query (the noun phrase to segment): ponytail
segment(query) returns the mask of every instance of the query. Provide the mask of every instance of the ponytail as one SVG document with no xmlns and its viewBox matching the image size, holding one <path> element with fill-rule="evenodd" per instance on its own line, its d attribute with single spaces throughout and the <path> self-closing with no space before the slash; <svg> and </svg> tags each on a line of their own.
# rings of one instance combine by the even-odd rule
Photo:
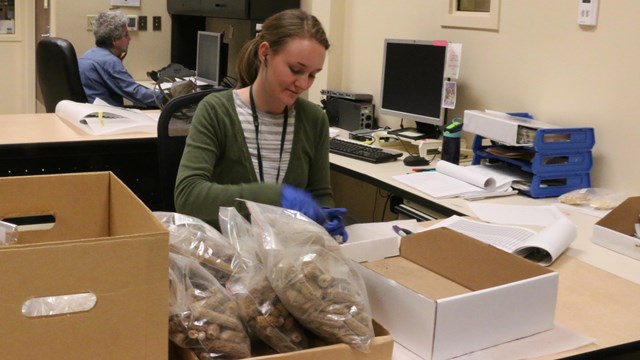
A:
<svg viewBox="0 0 640 360">
<path fill-rule="evenodd" d="M 257 37 L 244 44 L 244 45 L 240 51 L 240 55 L 237 62 L 237 76 L 238 74 L 237 88 L 247 87 L 253 83 L 257 77 L 259 71 L 260 63 L 258 59 L 258 49 L 261 42 L 260 37 Z"/>
</svg>

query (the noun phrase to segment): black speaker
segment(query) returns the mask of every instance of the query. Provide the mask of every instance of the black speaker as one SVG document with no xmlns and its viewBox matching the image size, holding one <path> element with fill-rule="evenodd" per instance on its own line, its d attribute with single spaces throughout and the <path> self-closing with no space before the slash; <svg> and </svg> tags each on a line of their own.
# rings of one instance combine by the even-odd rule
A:
<svg viewBox="0 0 640 360">
<path fill-rule="evenodd" d="M 351 131 L 361 129 L 376 129 L 375 118 L 375 113 L 374 106 L 371 102 L 361 101 L 353 101 L 340 98 L 332 98 L 327 99 L 324 103 L 326 112 L 331 126 L 337 127 Z"/>
</svg>

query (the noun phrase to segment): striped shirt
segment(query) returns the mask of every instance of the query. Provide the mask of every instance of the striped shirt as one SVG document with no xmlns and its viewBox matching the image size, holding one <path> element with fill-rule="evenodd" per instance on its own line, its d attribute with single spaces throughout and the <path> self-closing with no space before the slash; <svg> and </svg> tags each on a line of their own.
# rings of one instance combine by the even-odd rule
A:
<svg viewBox="0 0 640 360">
<path fill-rule="evenodd" d="M 259 144 L 263 167 L 264 183 L 281 183 L 288 166 L 291 150 L 294 131 L 295 117 L 295 109 L 288 109 L 288 121 L 285 140 L 282 154 L 280 154 L 281 141 L 284 119 L 284 114 L 272 115 L 258 110 L 259 128 Z M 234 102 L 243 131 L 256 174 L 259 180 L 258 149 L 256 139 L 256 130 L 253 121 L 252 112 L 250 106 L 242 101 L 237 91 L 233 89 Z"/>
</svg>

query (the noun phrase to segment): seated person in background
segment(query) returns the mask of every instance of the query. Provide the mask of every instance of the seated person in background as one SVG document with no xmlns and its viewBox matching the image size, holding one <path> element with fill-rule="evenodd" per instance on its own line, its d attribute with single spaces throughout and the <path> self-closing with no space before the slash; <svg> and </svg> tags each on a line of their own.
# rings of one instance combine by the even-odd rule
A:
<svg viewBox="0 0 640 360">
<path fill-rule="evenodd" d="M 247 218 L 248 212 L 240 198 L 298 211 L 320 224 L 333 236 L 341 236 L 344 242 L 347 238 L 342 219 L 347 209 L 335 209 L 330 183 L 329 162 L 329 126 L 327 116 L 319 106 L 298 96 L 311 86 L 317 73 L 322 69 L 329 44 L 322 26 L 317 18 L 299 9 L 277 13 L 266 20 L 258 37 L 249 41 L 240 52 L 238 63 L 238 88 L 210 94 L 200 102 L 194 115 L 176 180 L 175 201 L 177 212 L 199 218 L 215 227 L 219 227 L 218 218 L 219 207 L 235 207 Z"/>
<path fill-rule="evenodd" d="M 93 103 L 97 97 L 111 105 L 123 107 L 124 103 L 123 98 L 127 99 L 136 105 L 148 107 L 157 107 L 156 99 L 161 100 L 163 94 L 159 91 L 155 91 L 137 83 L 122 64 L 127 53 L 128 47 L 131 40 L 127 28 L 128 19 L 124 14 L 118 11 L 108 11 L 98 15 L 94 23 L 95 47 L 90 49 L 78 59 L 81 80 L 89 102 Z"/>
</svg>

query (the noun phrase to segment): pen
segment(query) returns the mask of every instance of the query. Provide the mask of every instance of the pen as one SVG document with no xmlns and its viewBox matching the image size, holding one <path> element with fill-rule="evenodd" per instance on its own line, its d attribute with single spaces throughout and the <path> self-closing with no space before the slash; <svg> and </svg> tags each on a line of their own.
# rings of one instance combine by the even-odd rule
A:
<svg viewBox="0 0 640 360">
<path fill-rule="evenodd" d="M 424 172 L 435 171 L 435 168 L 413 168 L 412 171 L 415 172 Z"/>
<path fill-rule="evenodd" d="M 393 225 L 392 228 L 395 233 L 401 236 L 404 236 L 412 234 L 412 231 L 408 230 L 409 229 L 402 228 L 396 225 Z"/>
</svg>

